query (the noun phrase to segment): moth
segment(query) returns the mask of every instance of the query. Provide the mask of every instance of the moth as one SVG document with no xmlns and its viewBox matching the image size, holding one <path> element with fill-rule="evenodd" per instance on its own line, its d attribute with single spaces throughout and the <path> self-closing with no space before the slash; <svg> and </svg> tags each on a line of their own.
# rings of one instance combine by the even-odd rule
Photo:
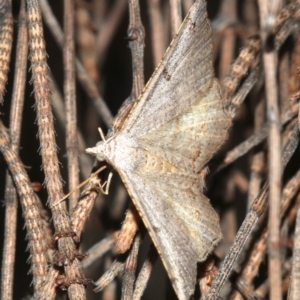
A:
<svg viewBox="0 0 300 300">
<path fill-rule="evenodd" d="M 101 161 L 106 161 L 117 170 L 156 247 L 179 299 L 189 299 L 194 292 L 197 274 L 197 263 L 205 260 L 221 239 L 221 233 L 218 216 L 203 193 L 204 182 L 200 174 L 209 160 L 225 139 L 231 118 L 224 112 L 220 87 L 214 76 L 212 50 L 212 29 L 207 16 L 205 0 L 198 0 L 192 7 L 185 19 L 177 35 L 169 47 L 158 67 L 143 90 L 118 133 L 97 143 L 95 147 L 85 150 Z"/>
</svg>

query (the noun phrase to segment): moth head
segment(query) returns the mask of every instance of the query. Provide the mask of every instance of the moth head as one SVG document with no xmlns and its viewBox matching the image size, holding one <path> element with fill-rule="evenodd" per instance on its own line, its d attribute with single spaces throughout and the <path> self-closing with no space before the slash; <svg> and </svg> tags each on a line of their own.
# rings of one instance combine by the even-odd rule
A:
<svg viewBox="0 0 300 300">
<path fill-rule="evenodd" d="M 105 142 L 101 141 L 97 143 L 95 147 L 91 148 L 87 148 L 85 151 L 90 154 L 96 156 L 97 160 L 101 161 L 105 161 L 106 159 L 106 157 L 104 153 Z"/>
</svg>

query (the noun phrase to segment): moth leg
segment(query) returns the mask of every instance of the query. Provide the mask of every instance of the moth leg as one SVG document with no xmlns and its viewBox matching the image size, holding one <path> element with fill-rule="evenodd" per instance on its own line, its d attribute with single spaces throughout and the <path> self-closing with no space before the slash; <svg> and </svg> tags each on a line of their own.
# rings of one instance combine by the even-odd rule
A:
<svg viewBox="0 0 300 300">
<path fill-rule="evenodd" d="M 113 172 L 110 172 L 108 176 L 107 182 L 106 180 L 103 185 L 99 184 L 99 188 L 102 194 L 107 195 L 108 195 L 109 191 L 109 189 L 111 182 L 113 174 Z"/>
</svg>

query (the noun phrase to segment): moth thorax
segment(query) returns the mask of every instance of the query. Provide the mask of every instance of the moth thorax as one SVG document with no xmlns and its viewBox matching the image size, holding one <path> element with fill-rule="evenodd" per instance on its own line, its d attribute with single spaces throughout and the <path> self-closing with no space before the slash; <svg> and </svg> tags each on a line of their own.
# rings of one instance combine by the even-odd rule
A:
<svg viewBox="0 0 300 300">
<path fill-rule="evenodd" d="M 105 161 L 106 159 L 105 151 L 106 145 L 105 145 L 106 143 L 102 141 L 99 141 L 96 145 L 96 154 L 95 152 L 97 160 L 101 161 Z"/>
</svg>

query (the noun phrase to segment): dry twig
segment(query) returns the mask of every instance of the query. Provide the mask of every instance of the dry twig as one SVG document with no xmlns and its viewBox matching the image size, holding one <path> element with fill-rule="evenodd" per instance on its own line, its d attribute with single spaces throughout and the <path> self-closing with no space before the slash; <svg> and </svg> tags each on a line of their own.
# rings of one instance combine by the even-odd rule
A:
<svg viewBox="0 0 300 300">
<path fill-rule="evenodd" d="M 4 244 L 2 261 L 1 296 L 4 300 L 20 299 L 33 291 L 16 282 L 26 282 L 27 278 L 20 275 L 26 258 L 22 256 L 23 238 L 17 229 L 17 197 L 19 193 L 28 237 L 35 299 L 60 299 L 64 296 L 57 289 L 67 289 L 71 299 L 117 299 L 121 292 L 124 299 L 139 299 L 143 296 L 152 298 L 159 292 L 169 299 L 175 299 L 161 273 L 153 265 L 158 255 L 153 246 L 148 254 L 142 252 L 147 241 L 138 231 L 144 229 L 138 213 L 130 203 L 124 220 L 124 214 L 128 208 L 126 190 L 116 175 L 112 181 L 109 196 L 96 200 L 110 170 L 106 163 L 95 162 L 93 167 L 86 155 L 79 155 L 79 170 L 85 179 L 100 168 L 101 173 L 92 176 L 81 195 L 73 193 L 69 212 L 63 199 L 63 185 L 60 178 L 69 178 L 70 187 L 78 182 L 77 149 L 77 135 L 80 154 L 96 141 L 91 131 L 95 132 L 100 118 L 109 130 L 107 138 L 119 133 L 144 86 L 144 60 L 146 77 L 161 58 L 170 38 L 176 34 L 182 18 L 192 4 L 192 0 L 149 1 L 125 0 L 56 1 L 38 0 L 26 0 L 27 8 L 32 79 L 36 102 L 37 120 L 31 108 L 32 97 L 24 91 L 26 80 L 26 28 L 24 7 L 15 27 L 18 31 L 18 43 L 13 43 L 12 26 L 15 15 L 19 6 L 17 0 L 0 0 L 0 87 L 1 117 L 6 125 L 9 117 L 9 135 L 3 128 L 1 147 L 3 164 L 7 159 L 15 185 L 8 175 L 6 180 Z M 213 17 L 214 39 L 214 64 L 218 78 L 223 80 L 224 102 L 233 119 L 233 125 L 226 144 L 208 166 L 220 172 L 211 172 L 206 192 L 220 215 L 222 229 L 225 234 L 215 253 L 223 261 L 217 275 L 218 263 L 203 274 L 200 267 L 198 276 L 201 296 L 205 296 L 214 277 L 214 282 L 205 299 L 216 299 L 237 260 L 231 284 L 219 296 L 233 300 L 265 298 L 276 299 L 286 297 L 289 287 L 289 299 L 299 299 L 298 251 L 299 220 L 299 168 L 297 147 L 299 136 L 296 121 L 299 117 L 300 83 L 300 40 L 296 31 L 300 18 L 300 1 L 291 1 L 281 10 L 282 1 L 260 1 L 258 7 L 254 1 L 223 0 L 217 4 L 207 1 L 209 15 Z M 100 278 L 103 269 L 108 271 L 96 282 L 96 291 L 104 290 L 100 296 L 85 288 L 89 282 L 80 271 L 81 266 L 88 278 Z M 44 172 L 39 172 L 40 158 L 36 153 L 35 136 L 37 129 Z M 117 99 L 126 99 L 114 121 L 110 111 L 115 112 L 119 106 Z M 125 58 L 128 40 L 133 64 Z M 90 252 L 90 256 L 77 254 L 77 246 Z M 75 69 L 82 88 L 75 91 Z M 40 4 L 46 26 L 45 36 L 41 24 Z M 50 100 L 53 104 L 58 127 L 53 120 Z M 16 55 L 10 56 L 10 48 L 16 44 Z M 43 206 L 48 196 L 51 209 Z M 41 187 L 44 177 L 48 195 Z M 62 89 L 65 97 L 67 110 L 62 103 Z M 48 62 L 53 82 L 49 82 Z M 39 193 L 40 201 L 33 192 L 32 187 Z M 27 169 L 19 162 L 18 152 Z M 73 28 L 74 14 L 76 34 L 74 38 Z M 137 265 L 142 267 L 140 273 L 135 272 Z M 63 33 L 57 20 L 65 26 Z M 122 292 L 118 281 L 123 278 Z M 86 101 L 86 96 L 91 98 L 93 105 Z M 270 261 L 267 268 L 263 263 L 266 259 Z M 45 37 L 49 58 L 45 53 Z M 132 74 L 132 88 L 130 92 L 130 74 Z M 56 143 L 63 150 L 58 154 Z M 280 143 L 289 145 L 281 150 Z M 59 160 L 65 168 L 59 170 Z M 129 16 L 125 11 L 129 2 Z M 269 229 L 266 221 L 269 212 Z M 14 267 L 15 252 L 18 258 Z M 21 101 L 27 99 L 23 108 Z M 236 236 L 236 227 L 241 226 Z M 211 264 L 207 261 L 202 264 L 206 266 Z M 128 16 L 129 25 L 126 39 Z M 68 156 L 68 169 L 65 152 Z"/>
</svg>

